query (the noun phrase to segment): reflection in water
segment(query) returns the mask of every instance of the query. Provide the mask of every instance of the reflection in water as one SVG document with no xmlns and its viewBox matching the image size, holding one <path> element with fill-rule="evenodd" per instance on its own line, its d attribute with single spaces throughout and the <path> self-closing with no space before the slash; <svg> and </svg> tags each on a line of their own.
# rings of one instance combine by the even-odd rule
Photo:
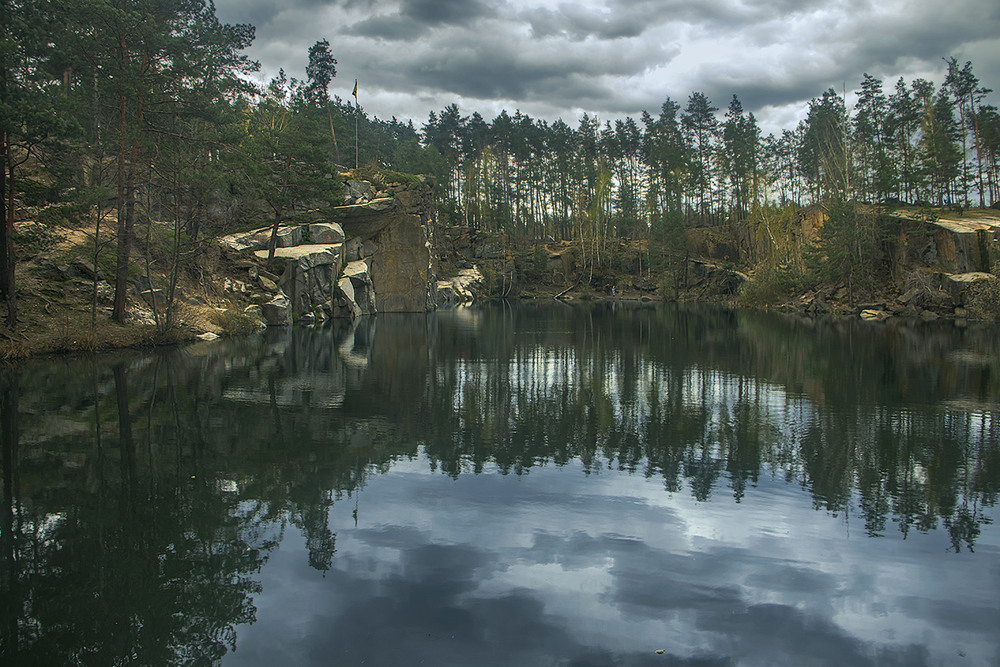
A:
<svg viewBox="0 0 1000 667">
<path fill-rule="evenodd" d="M 574 307 L 558 305 L 458 309 L 424 316 L 387 315 L 320 329 L 296 328 L 233 341 L 103 359 L 39 361 L 0 373 L 3 474 L 0 655 L 26 664 L 217 662 L 227 655 L 249 662 L 267 654 L 258 640 L 235 655 L 237 627 L 267 632 L 256 619 L 267 573 L 306 566 L 353 605 L 320 634 L 357 640 L 335 649 L 309 634 L 300 662 L 319 662 L 332 651 L 346 661 L 398 662 L 389 628 L 409 628 L 404 644 L 442 664 L 583 661 L 596 664 L 642 662 L 652 652 L 578 637 L 586 629 L 557 615 L 565 593 L 546 595 L 552 576 L 583 592 L 590 576 L 611 577 L 615 585 L 590 592 L 625 618 L 676 616 L 696 608 L 695 638 L 674 643 L 673 664 L 816 659 L 818 646 L 836 639 L 836 664 L 910 663 L 939 659 L 934 641 L 866 652 L 846 618 L 810 617 L 781 601 L 858 587 L 821 561 L 770 561 L 774 554 L 752 546 L 807 507 L 897 543 L 912 532 L 945 534 L 948 549 L 970 558 L 992 519 L 1000 480 L 1000 448 L 994 419 L 1000 351 L 994 329 L 873 325 L 854 321 L 814 321 L 717 309 Z M 645 529 L 644 506 L 687 502 L 684 521 L 661 514 L 659 526 L 719 537 L 712 524 L 757 526 L 738 546 L 665 550 Z M 522 546 L 468 536 L 519 517 Z M 586 601 L 563 614 L 584 624 L 612 622 Z M 529 472 L 546 480 L 515 495 L 498 480 Z M 290 534 L 302 540 L 302 551 L 265 569 Z M 618 507 L 620 502 L 655 480 L 660 494 Z M 774 625 L 803 628 L 795 645 L 774 637 Z M 465 485 L 448 488 L 427 481 L 427 467 Z M 877 547 L 836 541 L 832 548 L 859 555 Z M 796 546 L 811 552 L 821 540 L 805 532 Z M 444 509 L 444 498 L 469 488 L 466 500 Z M 425 642 L 458 633 L 462 640 L 435 648 Z M 886 629 L 891 635 L 914 621 L 905 615 Z M 336 533 L 333 514 L 342 504 L 346 513 Z M 726 578 L 736 565 L 759 572 Z M 620 528 L 596 529 L 609 516 Z M 440 536 L 462 524 L 461 536 Z"/>
</svg>

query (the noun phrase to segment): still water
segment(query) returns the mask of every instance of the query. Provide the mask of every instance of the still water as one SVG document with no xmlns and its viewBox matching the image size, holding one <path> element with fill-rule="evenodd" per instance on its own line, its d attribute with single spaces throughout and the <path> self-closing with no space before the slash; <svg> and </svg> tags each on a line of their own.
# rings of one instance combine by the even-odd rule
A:
<svg viewBox="0 0 1000 667">
<path fill-rule="evenodd" d="M 461 665 L 1000 665 L 1000 527 L 994 525 L 1000 477 L 1000 338 L 995 328 L 800 320 L 772 314 L 664 306 L 552 305 L 500 305 L 304 328 L 144 354 L 39 361 L 0 370 L 3 484 L 0 524 L 0 662 L 6 664 Z"/>
</svg>

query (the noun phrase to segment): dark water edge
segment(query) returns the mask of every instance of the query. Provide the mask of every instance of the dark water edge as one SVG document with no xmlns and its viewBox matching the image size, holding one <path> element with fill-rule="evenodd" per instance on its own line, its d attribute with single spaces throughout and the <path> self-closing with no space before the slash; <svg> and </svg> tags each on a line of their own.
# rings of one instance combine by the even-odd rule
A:
<svg viewBox="0 0 1000 667">
<path fill-rule="evenodd" d="M 1000 341 L 996 327 L 819 320 L 718 308 L 610 304 L 576 305 L 493 305 L 424 315 L 388 316 L 160 351 L 35 361 L 0 372 L 3 471 L 0 657 L 15 664 L 275 664 L 774 664 L 999 664 L 1000 541 L 994 523 L 1000 478 L 997 414 Z"/>
</svg>

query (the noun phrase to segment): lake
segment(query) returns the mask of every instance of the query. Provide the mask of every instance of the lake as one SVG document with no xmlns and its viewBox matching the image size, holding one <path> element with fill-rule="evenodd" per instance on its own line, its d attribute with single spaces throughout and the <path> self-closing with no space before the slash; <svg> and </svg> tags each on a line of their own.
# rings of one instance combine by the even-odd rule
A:
<svg viewBox="0 0 1000 667">
<path fill-rule="evenodd" d="M 802 318 L 708 307 L 609 303 L 576 304 L 493 304 L 420 315 L 390 315 L 150 352 L 36 360 L 0 369 L 3 487 L 0 522 L 0 662 L 7 664 L 440 665 L 1000 665 L 1000 533 L 996 503 L 1000 482 L 1000 331 L 990 326 Z"/>
</svg>

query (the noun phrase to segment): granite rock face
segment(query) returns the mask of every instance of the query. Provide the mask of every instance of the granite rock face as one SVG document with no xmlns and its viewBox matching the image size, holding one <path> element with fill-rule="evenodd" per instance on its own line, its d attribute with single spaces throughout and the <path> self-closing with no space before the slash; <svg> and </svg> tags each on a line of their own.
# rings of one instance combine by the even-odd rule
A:
<svg viewBox="0 0 1000 667">
<path fill-rule="evenodd" d="M 314 223 L 309 226 L 311 241 L 315 244 L 330 244 L 343 243 L 345 240 L 345 235 L 341 226 L 336 223 Z"/>
<path fill-rule="evenodd" d="M 321 244 L 313 244 L 276 249 L 275 259 L 284 261 L 284 268 L 277 285 L 289 299 L 293 317 L 297 318 L 322 313 L 324 317 L 332 316 L 336 282 L 342 265 L 341 254 L 342 244 L 325 245 Z M 267 250 L 260 250 L 255 253 L 259 259 L 267 259 Z"/>
<path fill-rule="evenodd" d="M 409 182 L 374 186 L 371 198 L 362 203 L 339 207 L 333 210 L 332 217 L 338 220 L 347 234 L 348 262 L 362 261 L 366 262 L 372 293 L 371 308 L 377 307 L 378 312 L 422 312 L 435 308 L 434 262 L 432 225 L 435 209 L 431 180 L 426 177 Z M 361 279 L 351 277 L 359 307 L 365 312 L 367 297 L 359 292 Z"/>
<path fill-rule="evenodd" d="M 454 306 L 473 302 L 477 291 L 483 287 L 483 277 L 477 266 L 469 269 L 463 269 L 455 276 L 449 279 L 437 281 L 436 299 L 439 306 Z"/>
<path fill-rule="evenodd" d="M 423 312 L 435 308 L 436 290 L 433 245 L 433 226 L 435 211 L 432 180 L 424 176 L 395 183 L 368 182 L 349 177 L 344 186 L 351 204 L 333 208 L 327 221 L 279 228 L 274 258 L 269 261 L 267 248 L 271 229 L 263 228 L 221 238 L 218 245 L 222 252 L 248 271 L 246 287 L 260 303 L 264 320 L 271 326 L 289 324 L 293 319 L 302 322 L 321 321 L 327 318 L 355 318 L 380 312 Z"/>
<path fill-rule="evenodd" d="M 261 306 L 262 315 L 267 326 L 289 326 L 292 322 L 292 315 L 291 302 L 285 294 L 280 294 L 269 302 Z"/>
</svg>

